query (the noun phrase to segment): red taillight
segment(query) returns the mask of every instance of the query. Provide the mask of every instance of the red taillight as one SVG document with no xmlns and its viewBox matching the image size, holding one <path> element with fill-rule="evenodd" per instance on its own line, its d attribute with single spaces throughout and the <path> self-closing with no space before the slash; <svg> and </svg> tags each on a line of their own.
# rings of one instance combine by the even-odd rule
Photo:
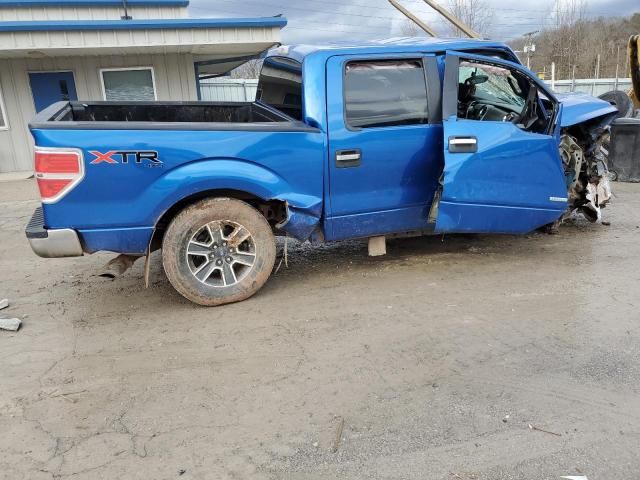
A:
<svg viewBox="0 0 640 480">
<path fill-rule="evenodd" d="M 35 155 L 35 171 L 39 173 L 71 173 L 76 174 L 80 172 L 80 166 L 78 160 L 78 153 L 72 152 L 39 152 L 37 151 Z"/>
<path fill-rule="evenodd" d="M 39 178 L 37 181 L 40 193 L 42 199 L 48 199 L 56 197 L 60 192 L 72 182 L 72 180 L 64 179 L 45 179 Z"/>
<path fill-rule="evenodd" d="M 82 180 L 84 173 L 84 169 L 82 155 L 79 150 L 57 149 L 43 149 L 36 147 L 35 154 L 35 174 L 43 203 L 52 203 L 60 199 Z"/>
</svg>

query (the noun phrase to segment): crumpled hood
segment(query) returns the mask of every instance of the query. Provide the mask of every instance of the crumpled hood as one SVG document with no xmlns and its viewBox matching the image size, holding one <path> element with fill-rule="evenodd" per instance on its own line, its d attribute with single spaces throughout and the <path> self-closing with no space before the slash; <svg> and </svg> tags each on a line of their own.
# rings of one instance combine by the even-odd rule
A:
<svg viewBox="0 0 640 480">
<path fill-rule="evenodd" d="M 563 107 L 561 121 L 561 127 L 567 127 L 584 122 L 591 119 L 606 115 L 612 116 L 618 112 L 617 108 L 612 105 L 608 102 L 592 96 L 582 93 L 564 93 L 554 95 L 562 103 Z"/>
</svg>

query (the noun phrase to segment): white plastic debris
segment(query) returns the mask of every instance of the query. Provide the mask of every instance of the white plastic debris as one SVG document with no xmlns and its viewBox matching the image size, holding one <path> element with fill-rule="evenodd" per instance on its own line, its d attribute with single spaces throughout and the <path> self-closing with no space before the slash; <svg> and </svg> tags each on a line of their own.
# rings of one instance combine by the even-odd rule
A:
<svg viewBox="0 0 640 480">
<path fill-rule="evenodd" d="M 0 329 L 5 330 L 16 331 L 20 328 L 21 324 L 21 320 L 16 318 L 0 318 Z"/>
<path fill-rule="evenodd" d="M 0 301 L 0 310 L 8 307 L 9 306 L 9 302 L 8 299 L 3 299 L 1 300 Z"/>
</svg>

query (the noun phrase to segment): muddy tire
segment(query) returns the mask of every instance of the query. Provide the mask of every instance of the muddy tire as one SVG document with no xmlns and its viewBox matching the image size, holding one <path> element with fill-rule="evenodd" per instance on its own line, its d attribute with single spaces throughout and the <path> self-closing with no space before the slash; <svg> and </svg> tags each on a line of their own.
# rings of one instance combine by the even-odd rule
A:
<svg viewBox="0 0 640 480">
<path fill-rule="evenodd" d="M 210 198 L 198 202 L 184 209 L 171 222 L 163 238 L 162 249 L 163 266 L 170 283 L 179 293 L 192 302 L 205 306 L 215 306 L 247 299 L 258 291 L 268 279 L 272 271 L 276 254 L 275 240 L 270 226 L 264 217 L 253 207 L 242 201 L 229 198 Z"/>
</svg>

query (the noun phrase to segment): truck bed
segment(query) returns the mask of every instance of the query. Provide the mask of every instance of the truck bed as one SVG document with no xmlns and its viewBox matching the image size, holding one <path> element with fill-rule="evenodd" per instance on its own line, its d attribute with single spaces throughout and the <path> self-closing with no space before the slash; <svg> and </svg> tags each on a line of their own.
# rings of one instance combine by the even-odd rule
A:
<svg viewBox="0 0 640 480">
<path fill-rule="evenodd" d="M 259 102 L 241 102 L 231 103 L 209 102 L 81 102 L 57 102 L 39 113 L 30 124 L 31 128 L 71 128 L 75 126 L 80 128 L 119 129 L 148 129 L 169 127 L 173 129 L 215 129 L 246 128 L 250 126 L 273 128 L 277 130 L 306 129 L 306 125 L 273 108 Z"/>
</svg>

